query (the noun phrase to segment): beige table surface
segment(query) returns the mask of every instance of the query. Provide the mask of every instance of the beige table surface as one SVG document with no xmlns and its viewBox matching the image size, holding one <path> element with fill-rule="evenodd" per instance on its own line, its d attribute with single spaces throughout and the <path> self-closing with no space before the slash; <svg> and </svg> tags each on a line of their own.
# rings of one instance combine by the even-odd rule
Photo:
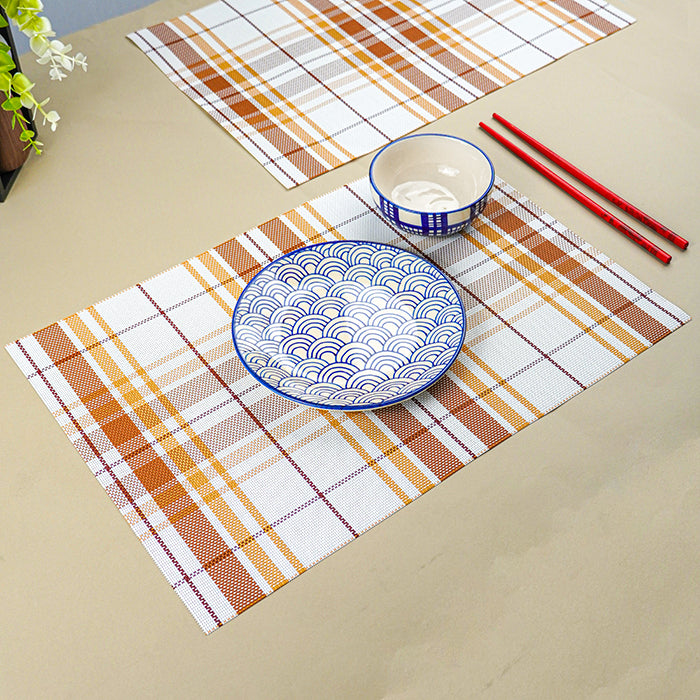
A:
<svg viewBox="0 0 700 700">
<path fill-rule="evenodd" d="M 458 472 L 446 482 L 211 635 L 205 636 L 8 355 L 2 352 L 0 507 L 0 698 L 654 698 L 700 697 L 700 509 L 697 319 L 579 396 Z M 124 37 L 128 32 L 192 9 L 194 0 L 162 0 L 154 5 L 70 36 L 75 48 L 89 54 L 90 71 L 50 86 L 26 56 L 24 66 L 63 117 L 57 133 L 43 133 L 47 153 L 30 160 L 0 211 L 3 345 L 45 326 L 366 172 L 369 155 L 287 192 L 231 138 L 182 94 Z M 637 18 L 637 23 L 425 128 L 461 135 L 486 148 L 503 178 L 686 311 L 698 316 L 698 217 L 698 47 L 700 4 L 695 0 L 618 0 L 617 5 Z M 665 267 L 522 165 L 476 128 L 494 110 L 510 117 L 696 243 Z"/>
</svg>

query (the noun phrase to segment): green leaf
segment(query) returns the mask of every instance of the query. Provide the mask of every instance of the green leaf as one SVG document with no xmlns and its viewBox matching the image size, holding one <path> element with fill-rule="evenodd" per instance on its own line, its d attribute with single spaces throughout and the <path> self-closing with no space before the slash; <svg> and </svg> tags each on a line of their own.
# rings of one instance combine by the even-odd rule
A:
<svg viewBox="0 0 700 700">
<path fill-rule="evenodd" d="M 30 25 L 33 30 L 39 34 L 46 35 L 52 32 L 52 27 L 50 21 L 47 17 L 41 16 L 32 18 L 31 25 Z"/>
<path fill-rule="evenodd" d="M 39 12 L 43 10 L 43 3 L 39 0 L 22 0 L 20 7 L 21 10 L 26 11 L 35 12 Z"/>
<path fill-rule="evenodd" d="M 0 51 L 0 68 L 3 72 L 12 70 L 16 68 L 16 65 L 9 54 L 2 51 Z"/>
<path fill-rule="evenodd" d="M 3 109 L 10 111 L 18 111 L 21 107 L 21 101 L 19 97 L 12 97 L 5 100 L 2 104 Z"/>
<path fill-rule="evenodd" d="M 18 72 L 13 75 L 12 81 L 12 88 L 15 93 L 21 94 L 32 89 L 35 85 L 22 73 Z"/>
<path fill-rule="evenodd" d="M 32 139 L 28 141 L 23 150 L 27 150 L 34 147 L 35 152 L 36 150 L 37 155 L 41 155 L 42 151 L 42 150 L 38 147 L 44 145 Z"/>
<path fill-rule="evenodd" d="M 0 16 L 0 28 L 3 28 L 9 26 L 9 24 L 1 14 Z"/>
<path fill-rule="evenodd" d="M 35 134 L 36 133 L 31 130 L 27 129 L 20 134 L 20 139 L 22 142 L 26 142 L 31 140 Z"/>
<path fill-rule="evenodd" d="M 16 18 L 18 13 L 17 12 L 17 8 L 20 0 L 9 0 L 5 9 L 7 15 L 11 18 Z"/>
</svg>

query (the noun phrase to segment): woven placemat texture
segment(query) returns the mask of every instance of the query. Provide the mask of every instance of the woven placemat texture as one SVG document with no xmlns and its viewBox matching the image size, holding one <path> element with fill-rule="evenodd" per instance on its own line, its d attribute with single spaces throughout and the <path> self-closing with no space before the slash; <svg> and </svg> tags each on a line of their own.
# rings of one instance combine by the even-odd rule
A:
<svg viewBox="0 0 700 700">
<path fill-rule="evenodd" d="M 175 267 L 8 346 L 11 355 L 204 631 L 210 632 L 428 490 L 466 464 L 631 359 L 689 320 L 685 314 L 498 178 L 485 214 L 461 235 L 439 238 L 411 236 L 389 226 L 371 203 L 369 182 L 365 178 L 300 206 Z M 403 403 L 371 412 L 325 411 L 298 405 L 271 392 L 249 376 L 234 352 L 230 326 L 234 303 L 248 280 L 268 262 L 302 245 L 337 239 L 378 240 L 425 256 L 450 278 L 465 304 L 467 329 L 463 349 L 447 374 L 422 394 Z"/>
<path fill-rule="evenodd" d="M 634 19 L 608 3 L 595 0 L 479 0 L 400 0 L 245 0 L 234 2 L 223 0 L 128 35 L 170 80 L 230 133 L 241 145 L 286 187 L 292 187 L 384 145 L 546 65 L 567 54 L 629 25 Z"/>
</svg>

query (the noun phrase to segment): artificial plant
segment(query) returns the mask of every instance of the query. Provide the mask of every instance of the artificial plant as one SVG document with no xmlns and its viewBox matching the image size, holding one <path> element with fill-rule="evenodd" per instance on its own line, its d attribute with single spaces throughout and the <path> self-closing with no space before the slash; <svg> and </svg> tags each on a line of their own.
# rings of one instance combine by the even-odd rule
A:
<svg viewBox="0 0 700 700">
<path fill-rule="evenodd" d="M 72 46 L 55 39 L 55 34 L 48 19 L 42 15 L 43 7 L 41 0 L 0 0 L 0 28 L 8 27 L 8 19 L 28 38 L 31 51 L 37 56 L 37 63 L 48 66 L 50 79 L 62 81 L 77 65 L 87 71 L 87 58 L 81 52 L 71 56 Z M 48 123 L 54 131 L 61 116 L 54 110 L 45 110 L 50 97 L 40 101 L 34 96 L 33 89 L 35 85 L 26 75 L 18 70 L 12 55 L 10 45 L 0 36 L 0 108 L 12 114 L 12 128 L 20 127 L 20 140 L 26 144 L 25 148 L 33 148 L 39 155 L 42 151 L 42 143 L 38 141 L 29 121 L 21 109 L 30 109 L 35 119 L 38 112 L 43 117 L 43 124 Z"/>
</svg>

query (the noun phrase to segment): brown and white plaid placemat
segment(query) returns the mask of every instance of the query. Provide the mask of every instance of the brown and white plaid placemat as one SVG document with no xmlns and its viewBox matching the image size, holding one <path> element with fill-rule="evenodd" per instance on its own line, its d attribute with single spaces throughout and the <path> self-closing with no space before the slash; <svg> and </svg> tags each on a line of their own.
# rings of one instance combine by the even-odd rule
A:
<svg viewBox="0 0 700 700">
<path fill-rule="evenodd" d="M 367 153 L 578 49 L 629 25 L 634 19 L 602 0 L 284 0 L 220 0 L 203 8 L 128 35 L 174 83 L 218 122 L 286 187 L 291 187 Z"/>
<path fill-rule="evenodd" d="M 484 216 L 462 235 L 434 238 L 411 236 L 390 227 L 371 204 L 368 180 L 363 179 L 298 207 L 173 268 L 8 346 L 10 353 L 202 628 L 212 631 L 437 484 L 464 465 L 622 365 L 689 320 L 688 316 L 499 179 Z M 460 293 L 467 313 L 466 339 L 461 354 L 448 373 L 425 392 L 401 404 L 372 412 L 323 411 L 298 405 L 261 386 L 247 373 L 234 352 L 230 324 L 236 297 L 259 268 L 284 253 L 307 244 L 344 238 L 378 240 L 421 254 L 445 272 Z"/>
</svg>

